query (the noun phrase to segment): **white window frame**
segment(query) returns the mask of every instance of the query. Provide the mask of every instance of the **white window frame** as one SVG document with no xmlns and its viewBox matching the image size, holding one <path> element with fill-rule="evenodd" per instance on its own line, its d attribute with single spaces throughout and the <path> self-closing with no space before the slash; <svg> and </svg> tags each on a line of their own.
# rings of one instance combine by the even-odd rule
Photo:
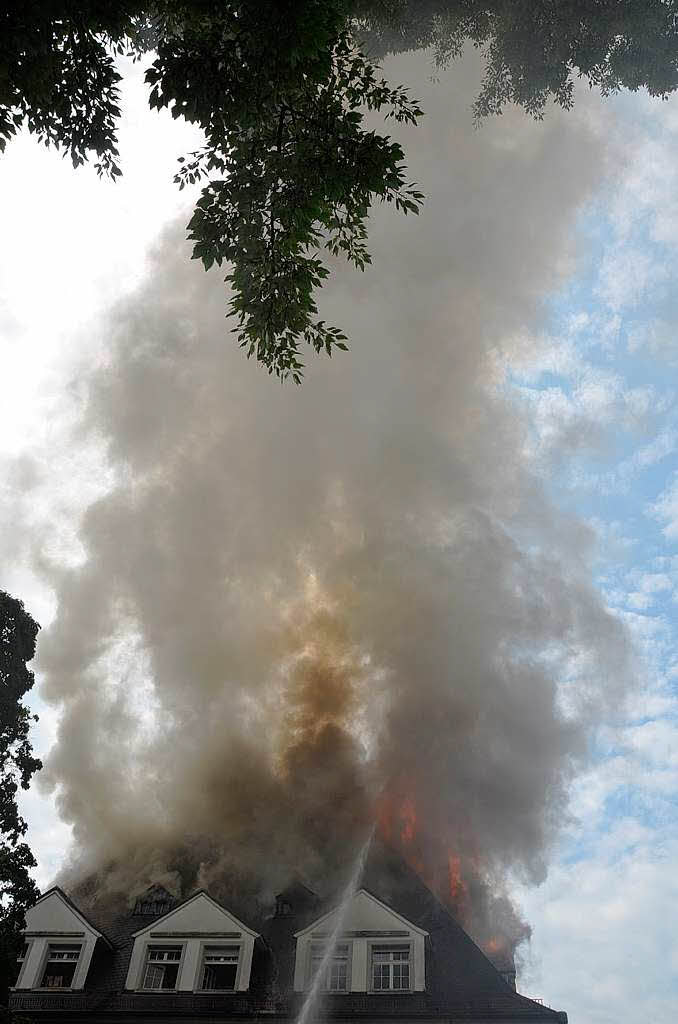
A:
<svg viewBox="0 0 678 1024">
<path fill-rule="evenodd" d="M 78 969 L 82 961 L 83 951 L 85 944 L 84 940 L 78 941 L 71 941 L 55 939 L 51 941 L 48 939 L 36 978 L 36 988 L 42 991 L 48 992 L 59 991 L 71 991 L 73 987 L 72 983 L 67 986 L 47 986 L 42 984 L 47 970 L 47 966 L 51 959 L 50 954 L 50 949 L 59 946 L 78 946 L 78 955 L 75 961 L 68 959 L 63 962 L 74 962 L 73 977 L 71 983 L 76 977 Z M 28 959 L 28 955 L 30 951 L 30 946 L 26 954 L 24 965 Z"/>
<path fill-rule="evenodd" d="M 30 957 L 32 947 L 35 940 L 22 937 L 22 942 L 25 947 L 25 954 L 17 956 L 16 961 L 20 965 L 14 985 L 10 987 L 13 989 L 19 988 Z"/>
<path fill-rule="evenodd" d="M 239 986 L 243 961 L 243 943 L 239 941 L 211 939 L 205 939 L 200 945 L 196 976 L 193 990 L 195 994 L 203 994 L 207 995 L 214 994 L 235 993 L 239 991 Z M 208 949 L 232 949 L 237 950 L 237 962 L 233 988 L 223 989 L 207 989 L 202 987 L 205 969 L 205 957 Z"/>
<path fill-rule="evenodd" d="M 330 988 L 332 965 L 335 959 L 344 959 L 333 955 L 327 966 L 327 974 L 322 991 L 329 994 L 346 994 L 351 992 L 352 972 L 353 944 L 351 940 L 342 938 L 335 943 L 335 951 L 338 946 L 343 946 L 347 948 L 346 965 L 346 988 Z M 306 990 L 310 989 L 314 981 L 313 962 L 317 958 L 314 954 L 314 948 L 322 948 L 324 955 L 327 944 L 327 940 L 315 939 L 308 943 L 308 959 L 306 975 Z"/>
<path fill-rule="evenodd" d="M 140 993 L 163 994 L 176 993 L 180 990 L 178 986 L 186 952 L 186 942 L 179 939 L 170 941 L 160 940 L 150 940 L 144 944 L 143 955 L 141 961 L 140 972 L 136 991 Z M 180 949 L 180 956 L 178 961 L 173 961 L 177 966 L 177 977 L 175 986 L 171 988 L 152 988 L 144 986 L 147 970 L 149 966 L 149 958 L 151 950 L 164 949 Z"/>
<path fill-rule="evenodd" d="M 368 992 L 375 994 L 395 994 L 410 993 L 414 991 L 414 984 L 415 960 L 414 945 L 412 941 L 395 941 L 391 942 L 382 939 L 370 941 L 368 945 Z M 395 988 L 391 986 L 387 988 L 375 988 L 374 983 L 374 952 L 383 952 L 386 948 L 391 952 L 408 951 L 409 979 L 409 984 L 407 988 Z M 393 980 L 393 968 L 395 961 L 389 961 L 389 977 L 391 984 Z"/>
</svg>

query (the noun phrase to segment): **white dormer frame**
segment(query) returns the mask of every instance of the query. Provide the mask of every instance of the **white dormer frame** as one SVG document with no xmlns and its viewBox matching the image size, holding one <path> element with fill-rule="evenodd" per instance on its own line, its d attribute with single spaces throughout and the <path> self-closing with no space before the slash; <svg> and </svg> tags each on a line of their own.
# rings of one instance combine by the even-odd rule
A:
<svg viewBox="0 0 678 1024">
<path fill-rule="evenodd" d="M 40 898 L 26 913 L 26 927 L 23 934 L 27 945 L 26 955 L 14 990 L 40 989 L 50 947 L 59 944 L 80 945 L 80 950 L 71 986 L 62 988 L 43 990 L 60 992 L 78 990 L 84 987 L 96 943 L 100 940 L 112 949 L 108 939 L 88 921 L 59 887 L 53 887 Z"/>
<path fill-rule="evenodd" d="M 249 990 L 252 958 L 255 942 L 260 936 L 202 890 L 132 935 L 134 943 L 124 988 L 142 993 L 150 992 L 156 995 L 180 991 L 207 994 L 225 990 L 205 990 L 200 987 L 205 948 L 209 946 L 237 946 L 239 951 L 235 982 L 233 991 L 240 992 Z M 162 947 L 182 947 L 176 986 L 171 989 L 145 989 L 143 984 L 149 948 Z M 220 929 L 209 927 L 208 917 L 215 923 L 215 911 L 225 919 L 229 927 Z M 186 917 L 188 911 L 195 927 L 188 928 L 181 924 L 181 916 Z M 201 920 L 199 901 L 205 901 Z"/>
<path fill-rule="evenodd" d="M 356 929 L 351 926 L 351 909 L 347 914 L 346 927 L 337 938 L 338 943 L 348 943 L 350 948 L 350 963 L 347 992 L 372 993 L 372 948 L 377 945 L 392 945 L 398 947 L 407 947 L 410 951 L 410 987 L 406 992 L 425 990 L 425 941 L 429 933 L 410 922 L 367 890 L 361 888 L 353 896 L 351 904 L 362 903 L 361 913 L 369 919 L 373 911 L 376 920 L 374 925 Z M 339 908 L 335 907 L 295 935 L 297 945 L 295 962 L 294 989 L 300 993 L 309 988 L 311 951 L 312 945 L 327 939 L 332 931 L 331 919 L 337 914 Z M 394 995 L 404 990 L 388 990 Z M 384 927 L 389 922 L 393 927 Z"/>
</svg>

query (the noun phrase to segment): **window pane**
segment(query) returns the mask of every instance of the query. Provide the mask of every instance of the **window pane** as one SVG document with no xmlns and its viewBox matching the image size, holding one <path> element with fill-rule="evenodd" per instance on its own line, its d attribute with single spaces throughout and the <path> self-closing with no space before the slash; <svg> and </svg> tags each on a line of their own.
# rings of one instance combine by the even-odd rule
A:
<svg viewBox="0 0 678 1024">
<path fill-rule="evenodd" d="M 48 960 L 71 960 L 76 961 L 79 957 L 81 946 L 78 944 L 50 944 L 48 948 Z"/>
<path fill-rule="evenodd" d="M 393 967 L 393 989 L 409 989 L 409 964 L 403 963 L 395 963 Z"/>
<path fill-rule="evenodd" d="M 147 954 L 146 968 L 142 988 L 157 990 L 172 990 L 176 988 L 179 966 L 183 947 L 178 947 L 149 947 Z"/>
<path fill-rule="evenodd" d="M 150 947 L 148 954 L 148 961 L 157 963 L 174 962 L 179 962 L 181 958 L 181 947 Z"/>
<path fill-rule="evenodd" d="M 224 990 L 233 991 L 235 988 L 240 949 L 238 946 L 206 946 L 203 953 L 203 966 L 201 986 L 203 990 Z"/>
<path fill-rule="evenodd" d="M 237 968 L 237 963 L 229 964 L 210 963 L 204 966 L 202 986 L 203 990 L 224 990 L 233 991 L 235 987 Z"/>
<path fill-rule="evenodd" d="M 57 987 L 70 987 L 74 976 L 76 964 L 72 963 L 61 964 L 48 962 L 43 977 L 41 985 L 48 988 Z"/>
<path fill-rule="evenodd" d="M 164 973 L 164 968 L 157 966 L 149 965 L 146 969 L 143 985 L 143 988 L 148 989 L 158 989 L 162 988 L 162 984 Z"/>
<path fill-rule="evenodd" d="M 351 948 L 351 943 L 338 943 L 335 947 L 331 957 L 325 968 L 324 988 L 328 991 L 348 991 L 348 963 L 350 958 Z M 321 966 L 325 955 L 326 947 L 324 943 L 312 943 L 311 948 L 309 987 Z"/>
<path fill-rule="evenodd" d="M 81 949 L 81 945 L 65 944 L 49 944 L 45 968 L 40 987 L 53 988 L 66 988 L 71 987 Z"/>
<path fill-rule="evenodd" d="M 375 964 L 373 970 L 373 987 L 378 990 L 389 988 L 389 966 L 387 965 Z"/>
<path fill-rule="evenodd" d="M 383 946 L 372 947 L 372 974 L 374 990 L 397 990 L 401 991 L 410 989 L 410 971 L 409 966 L 410 948 L 401 946 L 391 947 Z"/>
<path fill-rule="evenodd" d="M 239 959 L 239 946 L 218 947 L 209 946 L 204 949 L 204 962 L 215 963 L 237 963 Z"/>
<path fill-rule="evenodd" d="M 160 988 L 167 989 L 175 989 L 178 976 L 178 965 L 168 965 L 163 968 L 164 975 L 163 976 L 163 982 Z"/>
<path fill-rule="evenodd" d="M 328 989 L 331 991 L 345 991 L 347 987 L 347 965 L 346 961 L 335 961 L 330 966 L 328 974 Z"/>
<path fill-rule="evenodd" d="M 178 973 L 178 966 L 166 966 L 149 964 L 147 967 L 144 980 L 143 988 L 148 989 L 161 990 L 165 989 L 172 990 L 176 988 L 176 984 Z"/>
<path fill-rule="evenodd" d="M 22 948 L 17 957 L 16 969 L 14 979 L 14 985 L 18 982 L 28 951 L 28 943 L 23 943 Z"/>
</svg>

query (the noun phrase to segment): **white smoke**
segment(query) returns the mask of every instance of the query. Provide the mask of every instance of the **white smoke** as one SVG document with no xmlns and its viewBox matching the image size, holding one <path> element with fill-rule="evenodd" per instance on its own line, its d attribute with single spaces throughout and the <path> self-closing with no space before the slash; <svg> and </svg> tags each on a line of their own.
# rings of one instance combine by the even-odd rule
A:
<svg viewBox="0 0 678 1024">
<path fill-rule="evenodd" d="M 51 568 L 59 615 L 39 646 L 45 696 L 62 712 L 59 739 L 45 767 L 65 819 L 75 825 L 74 877 L 95 871 L 107 889 L 130 892 L 152 881 L 240 885 L 265 895 L 297 869 L 317 884 L 332 878 L 377 807 L 390 821 L 391 841 L 411 846 L 410 859 L 444 891 L 440 865 L 457 856 L 464 895 L 445 890 L 463 919 L 482 940 L 497 932 L 512 946 L 525 932 L 501 894 L 507 871 L 540 881 L 565 810 L 568 783 L 584 755 L 590 727 L 623 687 L 628 671 L 626 638 L 593 586 L 587 529 L 555 509 L 526 455 L 526 425 L 498 371 L 497 350 L 510 362 L 512 338 L 541 327 L 544 296 L 560 284 L 577 258 L 571 233 L 575 217 L 605 175 L 604 147 L 585 118 L 552 110 L 541 124 L 513 111 L 475 132 L 469 108 L 478 83 L 478 65 L 469 57 L 433 83 L 425 57 L 412 54 L 389 63 L 388 76 L 410 83 L 428 112 L 421 128 L 400 130 L 412 175 L 428 198 L 417 221 L 377 208 L 369 228 L 374 264 L 363 276 L 338 266 L 322 297 L 322 315 L 348 330 L 352 351 L 332 360 L 309 358 L 303 387 L 281 386 L 241 355 L 229 333 L 221 278 L 189 263 L 182 225 L 169 230 L 158 247 L 147 283 L 110 315 L 108 364 L 92 375 L 84 431 L 104 438 L 116 485 L 87 512 L 81 535 L 88 560 L 76 569 Z M 404 804 L 416 808 L 413 840 L 397 822 Z"/>
</svg>

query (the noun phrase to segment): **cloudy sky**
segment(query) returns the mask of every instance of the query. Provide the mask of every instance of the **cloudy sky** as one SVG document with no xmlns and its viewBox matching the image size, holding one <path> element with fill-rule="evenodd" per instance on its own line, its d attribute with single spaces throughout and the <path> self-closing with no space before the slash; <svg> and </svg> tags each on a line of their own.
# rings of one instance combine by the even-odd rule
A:
<svg viewBox="0 0 678 1024">
<path fill-rule="evenodd" d="M 674 1021 L 678 995 L 678 942 L 671 912 L 678 895 L 676 601 L 678 597 L 678 466 L 676 257 L 678 252 L 678 99 L 664 103 L 626 94 L 603 103 L 583 89 L 575 113 L 550 112 L 542 125 L 515 112 L 474 132 L 468 108 L 478 81 L 475 69 L 457 65 L 435 85 L 420 78 L 430 118 L 410 161 L 431 199 L 420 220 L 390 228 L 388 218 L 375 219 L 375 264 L 357 286 L 344 277 L 327 299 L 330 313 L 358 339 L 341 363 L 312 371 L 292 413 L 277 384 L 206 350 L 195 379 L 222 435 L 242 445 L 265 413 L 271 421 L 259 445 L 271 444 L 276 422 L 290 423 L 299 446 L 326 406 L 328 424 L 342 429 L 341 407 L 326 396 L 362 392 L 362 429 L 385 441 L 384 422 L 401 447 L 375 446 L 358 468 L 350 453 L 337 456 L 337 479 L 349 488 L 372 478 L 397 516 L 402 485 L 418 500 L 402 510 L 402 522 L 431 507 L 430 482 L 449 471 L 456 478 L 434 500 L 456 502 L 454 514 L 500 515 L 506 534 L 543 567 L 551 544 L 554 560 L 577 562 L 573 575 L 555 574 L 586 597 L 561 596 L 571 618 L 582 608 L 620 624 L 599 643 L 556 623 L 538 624 L 541 670 L 551 660 L 565 719 L 587 723 L 588 756 L 558 777 L 569 802 L 559 809 L 558 829 L 538 844 L 549 865 L 545 879 L 507 834 L 504 866 L 517 865 L 509 884 L 534 934 L 524 953 L 519 988 L 569 1013 L 571 1022 Z M 199 281 L 179 251 L 177 222 L 187 219 L 192 199 L 170 183 L 174 159 L 198 142 L 190 127 L 146 112 L 139 68 L 127 68 L 121 147 L 125 178 L 116 186 L 100 183 L 91 169 L 77 171 L 26 137 L 13 143 L 0 163 L 3 236 L 0 248 L 0 352 L 3 378 L 0 441 L 0 587 L 20 597 L 49 635 L 33 705 L 41 716 L 34 744 L 46 756 L 63 729 L 48 781 L 34 788 L 23 801 L 40 884 L 48 884 L 67 858 L 74 821 L 82 836 L 99 825 L 77 808 L 79 770 L 62 754 L 66 736 L 76 748 L 84 727 L 62 678 L 69 671 L 91 678 L 94 699 L 105 702 L 105 685 L 92 675 L 93 655 L 74 651 L 74 610 L 100 586 L 113 556 L 85 512 L 128 480 L 140 491 L 156 463 L 143 444 L 160 444 L 157 423 L 140 424 L 130 394 L 145 408 L 144 383 L 164 378 L 140 376 L 133 326 L 156 314 L 163 325 L 199 322 L 206 337 L 227 336 L 219 274 Z M 106 645 L 106 679 L 130 672 L 111 639 L 134 643 L 111 614 L 90 641 Z M 365 501 L 346 516 L 345 533 L 375 530 L 384 513 Z M 250 433 L 220 423 L 212 367 Z M 271 494 L 247 479 L 244 465 L 229 463 L 225 483 L 240 479 L 245 497 Z M 373 599 L 363 609 L 383 650 L 382 610 Z M 606 671 L 606 684 L 589 683 L 587 711 L 576 705 L 583 676 Z M 426 487 L 395 464 L 410 458 L 427 466 Z M 411 424 L 402 412 L 401 378 L 413 379 Z M 187 423 L 196 415 L 180 389 L 170 397 Z M 420 333 L 422 367 L 398 332 Z M 471 394 L 463 414 L 443 415 L 444 402 Z M 411 291 L 411 320 L 404 324 L 397 286 Z M 108 506 L 114 544 L 124 542 L 124 518 L 114 518 Z M 492 588 L 479 568 L 483 601 L 492 610 Z M 617 664 L 613 647 L 629 638 L 633 649 Z M 472 498 L 458 499 L 460 475 L 467 474 Z M 230 380 L 253 393 L 241 406 Z M 196 460 L 216 451 L 198 437 Z M 336 592 L 339 569 L 319 577 Z M 380 361 L 393 358 L 398 372 L 380 374 Z M 500 477 L 509 450 L 514 482 Z M 486 413 L 475 407 L 481 373 Z M 535 752 L 536 771 L 551 769 L 546 756 Z M 141 521 L 150 514 L 142 493 L 136 506 Z M 376 318 L 374 354 L 369 353 L 370 317 Z M 411 59 L 398 66 L 405 81 L 414 72 Z M 377 547 L 375 557 L 388 567 L 392 554 Z M 515 644 L 529 643 L 515 618 Z M 361 437 L 347 425 L 346 449 Z M 150 648 L 148 616 L 138 628 Z M 157 458 L 165 476 L 173 472 L 166 456 Z M 457 88 L 452 114 L 443 96 Z M 390 356 L 383 323 L 396 339 Z M 369 477 L 374 465 L 385 466 L 383 478 Z M 494 486 L 481 487 L 481 474 L 492 474 Z M 225 484 L 214 499 L 226 509 Z M 243 547 L 252 539 L 238 520 Z M 352 570 L 369 587 L 363 567 Z"/>
</svg>

